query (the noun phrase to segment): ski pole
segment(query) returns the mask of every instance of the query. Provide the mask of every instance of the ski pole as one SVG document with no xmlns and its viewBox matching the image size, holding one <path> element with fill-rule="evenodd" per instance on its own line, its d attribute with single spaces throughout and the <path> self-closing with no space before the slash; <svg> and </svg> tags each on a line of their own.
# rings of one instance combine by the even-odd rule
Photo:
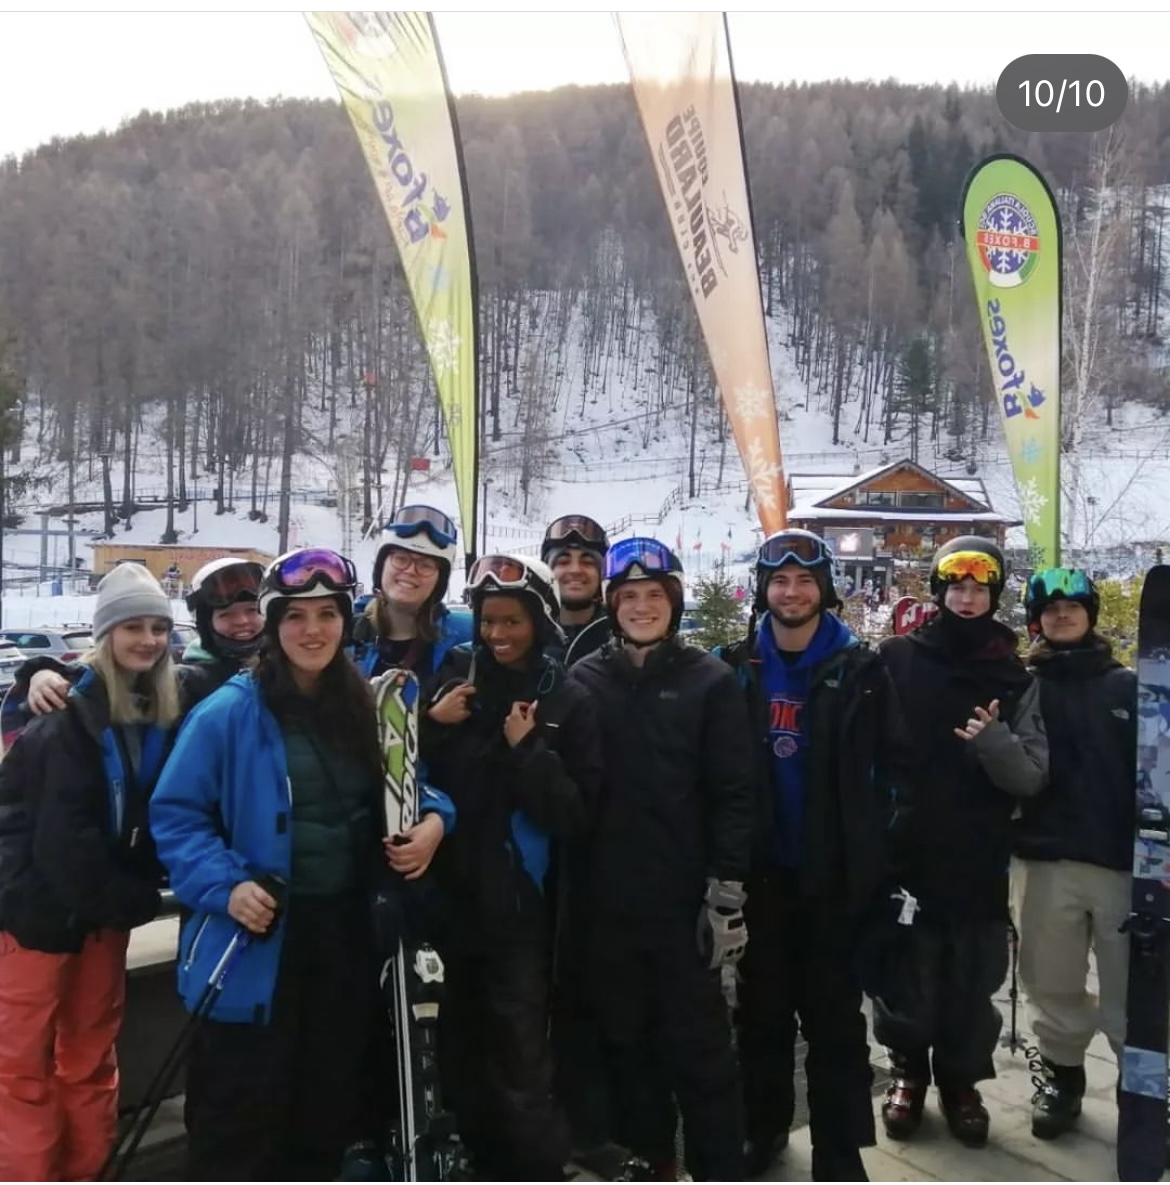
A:
<svg viewBox="0 0 1170 1185">
<path fill-rule="evenodd" d="M 121 1180 L 159 1111 L 175 1075 L 185 1059 L 204 1020 L 211 1014 L 231 971 L 242 954 L 255 941 L 264 939 L 274 932 L 283 907 L 285 883 L 281 877 L 270 876 L 255 879 L 277 902 L 272 921 L 264 934 L 257 935 L 241 926 L 233 935 L 213 969 L 195 1005 L 134 1112 L 130 1121 L 111 1149 L 98 1175 L 99 1180 Z"/>
</svg>

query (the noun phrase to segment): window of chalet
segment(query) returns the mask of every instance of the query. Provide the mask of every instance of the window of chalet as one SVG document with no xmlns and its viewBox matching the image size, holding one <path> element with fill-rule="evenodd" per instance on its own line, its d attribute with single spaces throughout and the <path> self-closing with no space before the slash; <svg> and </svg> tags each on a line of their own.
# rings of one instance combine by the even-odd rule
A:
<svg viewBox="0 0 1170 1185">
<path fill-rule="evenodd" d="M 901 507 L 911 509 L 944 509 L 944 495 L 940 492 L 901 492 L 898 503 Z"/>
<path fill-rule="evenodd" d="M 897 494 L 892 491 L 863 490 L 856 493 L 856 504 L 860 506 L 881 507 L 893 507 L 897 505 Z"/>
</svg>

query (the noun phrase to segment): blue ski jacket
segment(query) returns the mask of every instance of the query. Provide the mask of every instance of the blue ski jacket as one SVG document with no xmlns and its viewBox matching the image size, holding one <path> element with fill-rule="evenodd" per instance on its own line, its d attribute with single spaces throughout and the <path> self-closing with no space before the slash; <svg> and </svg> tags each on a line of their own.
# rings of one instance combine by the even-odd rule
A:
<svg viewBox="0 0 1170 1185">
<path fill-rule="evenodd" d="M 234 886 L 267 873 L 289 878 L 291 869 L 291 787 L 282 732 L 250 673 L 241 673 L 189 713 L 150 801 L 150 824 L 159 858 L 170 874 L 170 885 L 180 902 L 194 912 L 180 931 L 177 986 L 187 1009 L 192 1012 L 222 954 L 240 926 L 228 913 L 228 902 Z M 255 943 L 239 958 L 209 1016 L 216 1021 L 269 1023 L 284 934 L 282 923 L 270 938 Z M 448 834 L 454 828 L 455 810 L 448 796 L 425 784 L 420 768 L 420 813 L 438 813 Z"/>
</svg>

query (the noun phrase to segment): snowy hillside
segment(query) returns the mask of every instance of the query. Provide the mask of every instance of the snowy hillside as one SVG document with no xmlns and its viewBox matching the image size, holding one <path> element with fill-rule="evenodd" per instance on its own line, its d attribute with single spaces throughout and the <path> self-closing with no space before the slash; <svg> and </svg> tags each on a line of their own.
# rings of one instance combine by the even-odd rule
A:
<svg viewBox="0 0 1170 1185">
<path fill-rule="evenodd" d="M 572 325 L 561 378 L 552 380 L 546 396 L 555 457 L 547 478 L 530 488 L 526 515 L 519 486 L 514 407 L 503 408 L 504 442 L 486 448 L 481 476 L 489 478 L 485 543 L 481 524 L 477 550 L 536 550 L 545 523 L 562 513 L 587 512 L 620 535 L 648 532 L 680 548 L 689 573 L 698 574 L 727 559 L 737 577 L 760 535 L 753 511 L 745 511 L 746 485 L 733 441 L 719 446 L 713 423 L 701 424 L 696 447 L 697 496 L 690 497 L 687 471 L 689 435 L 680 393 L 662 405 L 658 392 L 636 387 L 618 367 L 585 390 L 579 322 Z M 1111 429 L 1097 423 L 1087 431 L 1080 461 L 1083 505 L 1077 515 L 1079 540 L 1096 549 L 1129 542 L 1170 540 L 1170 421 L 1136 405 L 1126 405 Z M 856 415 L 842 415 L 843 444 L 833 446 L 830 416 L 816 409 L 817 391 L 806 392 L 785 342 L 784 325 L 773 321 L 768 328 L 786 472 L 854 473 L 909 455 L 899 444 L 885 448 L 849 434 Z M 50 518 L 43 553 L 38 508 L 64 499 L 64 475 L 51 486 L 13 507 L 25 515 L 20 532 L 4 532 L 5 625 L 86 619 L 76 606 L 48 605 L 49 584 L 37 582 L 40 567 L 63 569 L 68 554 L 67 523 Z M 291 545 L 322 544 L 350 551 L 366 581 L 380 540 L 361 538 L 360 526 L 321 502 L 336 499 L 338 475 L 347 484 L 343 463 L 300 456 L 294 476 Z M 267 523 L 250 522 L 242 512 L 215 517 L 205 488 L 202 502 L 175 517 L 181 542 L 201 546 L 250 546 L 277 552 L 276 495 L 269 491 Z M 982 477 L 996 511 L 1019 513 L 1010 469 L 997 423 L 990 440 L 965 464 L 931 454 L 929 440 L 923 440 L 919 462 L 940 474 Z M 430 473 L 414 474 L 408 498 L 455 510 L 454 486 L 444 458 L 437 458 Z M 118 542 L 158 543 L 166 522 L 165 508 L 136 514 L 128 530 L 116 529 Z M 157 493 L 164 485 L 161 446 L 141 451 L 138 494 Z M 88 537 L 102 529 L 100 513 L 76 518 L 76 556 L 89 568 Z M 100 499 L 99 483 L 80 465 L 75 476 L 77 499 Z M 1009 545 L 1024 545 L 1021 530 L 1009 534 Z M 538 337 L 527 348 L 542 348 Z"/>
</svg>

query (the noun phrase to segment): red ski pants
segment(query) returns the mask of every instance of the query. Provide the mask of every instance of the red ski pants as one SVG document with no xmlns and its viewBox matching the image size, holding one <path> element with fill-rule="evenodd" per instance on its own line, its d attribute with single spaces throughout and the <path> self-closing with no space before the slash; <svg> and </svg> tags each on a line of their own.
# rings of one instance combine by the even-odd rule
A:
<svg viewBox="0 0 1170 1185">
<path fill-rule="evenodd" d="M 47 954 L 22 948 L 9 934 L 0 933 L 0 1181 L 69 1181 L 94 1180 L 116 1135 L 118 1078 L 115 1045 L 123 1014 L 128 934 L 105 931 L 89 936 L 79 954 Z"/>
</svg>

